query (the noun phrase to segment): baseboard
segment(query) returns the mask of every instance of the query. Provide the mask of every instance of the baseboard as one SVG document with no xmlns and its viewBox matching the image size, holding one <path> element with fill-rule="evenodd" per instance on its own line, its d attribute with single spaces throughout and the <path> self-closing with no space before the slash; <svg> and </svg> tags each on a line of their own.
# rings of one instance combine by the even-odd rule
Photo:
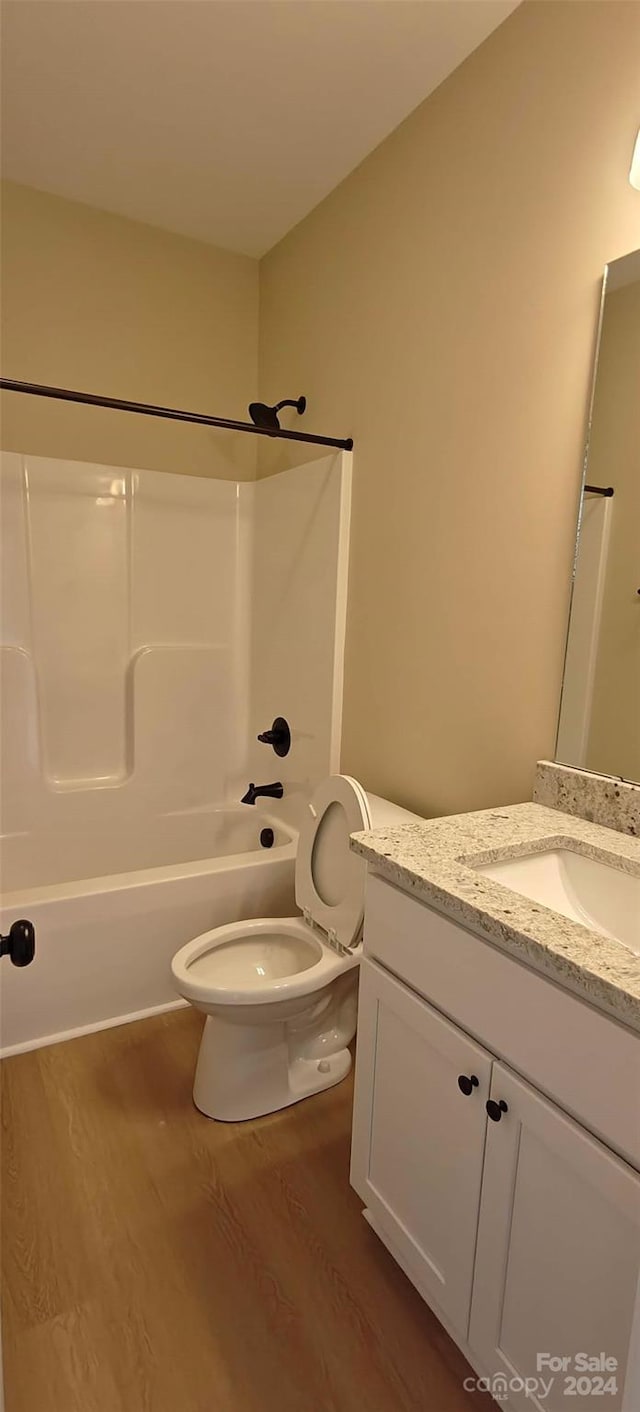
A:
<svg viewBox="0 0 640 1412">
<path fill-rule="evenodd" d="M 102 1020 L 62 1032 L 26 1041 L 0 1049 L 0 1060 L 41 1048 L 61 1043 L 103 1030 L 131 1023 L 163 1013 L 186 1007 L 188 1003 L 184 998 L 172 1001 L 127 1014 Z"/>
</svg>

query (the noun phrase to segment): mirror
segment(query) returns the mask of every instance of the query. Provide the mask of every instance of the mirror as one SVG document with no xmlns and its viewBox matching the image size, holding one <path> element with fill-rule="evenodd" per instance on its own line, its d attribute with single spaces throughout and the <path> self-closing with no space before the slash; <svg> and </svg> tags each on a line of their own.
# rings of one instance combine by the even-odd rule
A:
<svg viewBox="0 0 640 1412">
<path fill-rule="evenodd" d="M 611 263 L 605 270 L 600 326 L 580 511 L 556 755 L 557 762 L 640 782 L 640 250 Z"/>
</svg>

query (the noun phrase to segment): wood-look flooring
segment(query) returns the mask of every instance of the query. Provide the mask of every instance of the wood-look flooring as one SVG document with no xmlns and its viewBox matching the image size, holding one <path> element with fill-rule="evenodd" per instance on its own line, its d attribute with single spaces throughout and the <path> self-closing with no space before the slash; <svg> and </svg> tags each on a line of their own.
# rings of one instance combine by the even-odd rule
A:
<svg viewBox="0 0 640 1412">
<path fill-rule="evenodd" d="M 462 1388 L 468 1365 L 360 1215 L 361 1204 L 348 1182 L 351 1103 L 351 1081 L 277 1114 L 238 1126 L 211 1122 L 192 1107 L 191 1090 L 201 1019 L 186 1009 L 9 1059 L 3 1063 L 3 1329 L 7 1412 L 464 1412 L 493 1403 Z"/>
</svg>

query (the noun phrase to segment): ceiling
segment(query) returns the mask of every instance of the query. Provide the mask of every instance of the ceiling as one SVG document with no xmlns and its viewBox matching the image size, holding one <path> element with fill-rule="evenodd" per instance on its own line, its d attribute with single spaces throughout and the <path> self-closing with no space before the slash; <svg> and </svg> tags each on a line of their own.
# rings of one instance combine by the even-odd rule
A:
<svg viewBox="0 0 640 1412">
<path fill-rule="evenodd" d="M 2 5 L 3 71 L 3 173 L 7 178 L 253 256 L 261 256 L 326 195 L 516 8 L 517 0 L 5 0 Z"/>
</svg>

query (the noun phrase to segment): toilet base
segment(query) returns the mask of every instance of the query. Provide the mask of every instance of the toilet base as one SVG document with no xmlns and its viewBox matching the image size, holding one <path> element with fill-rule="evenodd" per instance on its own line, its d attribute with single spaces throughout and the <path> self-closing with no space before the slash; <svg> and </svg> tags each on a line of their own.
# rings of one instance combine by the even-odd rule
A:
<svg viewBox="0 0 640 1412">
<path fill-rule="evenodd" d="M 228 1122 L 244 1121 L 277 1111 L 336 1084 L 346 1077 L 352 1066 L 351 1053 L 347 1047 L 312 1058 L 291 1054 L 286 1025 L 253 1026 L 229 1022 L 209 1014 L 204 1026 L 194 1082 L 193 1099 L 196 1107 L 207 1117 Z"/>
</svg>

